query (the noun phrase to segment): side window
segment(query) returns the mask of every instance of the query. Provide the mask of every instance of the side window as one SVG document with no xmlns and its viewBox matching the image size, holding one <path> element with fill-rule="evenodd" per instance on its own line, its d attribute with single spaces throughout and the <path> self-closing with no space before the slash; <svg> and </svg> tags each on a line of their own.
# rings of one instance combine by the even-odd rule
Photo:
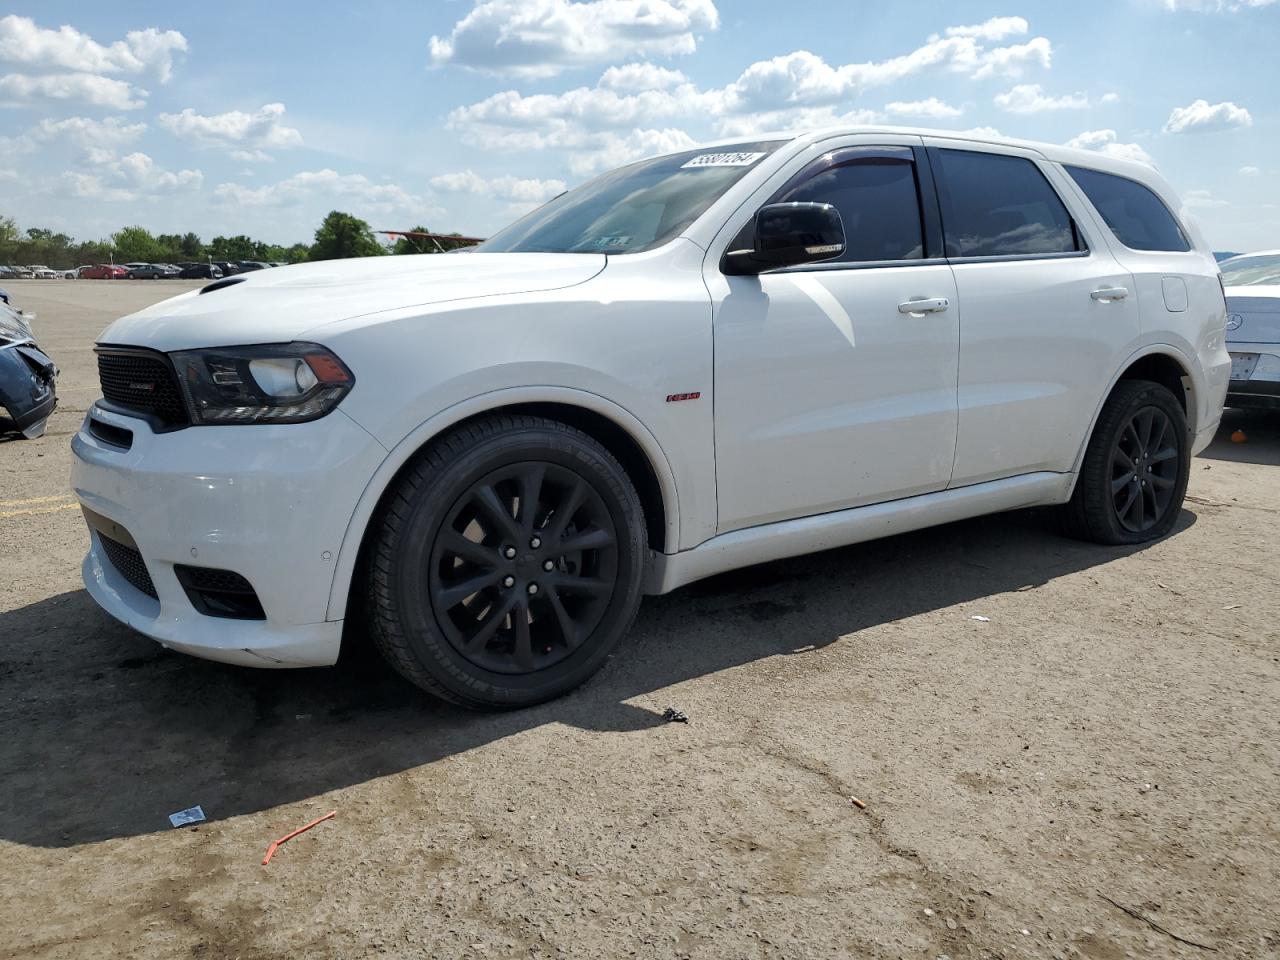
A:
<svg viewBox="0 0 1280 960">
<path fill-rule="evenodd" d="M 939 148 L 931 153 L 938 181 L 946 252 L 948 257 L 1032 256 L 1075 252 L 1084 248 L 1066 207 L 1035 164 L 1028 159 L 997 154 Z"/>
<path fill-rule="evenodd" d="M 924 258 L 923 229 L 913 150 L 907 147 L 852 147 L 834 151 L 811 164 L 782 189 L 770 202 L 819 202 L 833 204 L 840 213 L 846 235 L 846 250 L 836 262 L 893 261 Z"/>
<path fill-rule="evenodd" d="M 1119 241 L 1133 250 L 1185 252 L 1190 251 L 1190 244 L 1174 216 L 1160 198 L 1148 188 L 1134 180 L 1082 167 L 1066 166 L 1066 170 L 1083 191 Z"/>
</svg>

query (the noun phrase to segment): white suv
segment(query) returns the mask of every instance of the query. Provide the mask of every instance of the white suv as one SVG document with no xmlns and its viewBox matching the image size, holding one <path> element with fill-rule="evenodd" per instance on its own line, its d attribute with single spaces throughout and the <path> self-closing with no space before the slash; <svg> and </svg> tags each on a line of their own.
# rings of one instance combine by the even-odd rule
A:
<svg viewBox="0 0 1280 960">
<path fill-rule="evenodd" d="M 97 345 L 103 393 L 74 439 L 73 483 L 92 530 L 83 576 L 90 594 L 112 615 L 173 649 L 243 665 L 296 666 L 334 663 L 349 618 L 406 677 L 437 695 L 475 707 L 528 705 L 573 688 L 598 669 L 631 624 L 641 599 L 726 570 L 991 512 L 1056 503 L 1070 532 L 1107 544 L 1136 544 L 1168 533 L 1180 511 L 1191 459 L 1217 428 L 1231 364 L 1224 346 L 1224 300 L 1213 255 L 1175 214 L 1178 202 L 1159 175 L 1141 165 L 1059 147 L 920 131 L 860 128 L 718 145 L 633 163 L 561 195 L 469 252 L 312 263 L 224 279 L 115 322 Z"/>
</svg>

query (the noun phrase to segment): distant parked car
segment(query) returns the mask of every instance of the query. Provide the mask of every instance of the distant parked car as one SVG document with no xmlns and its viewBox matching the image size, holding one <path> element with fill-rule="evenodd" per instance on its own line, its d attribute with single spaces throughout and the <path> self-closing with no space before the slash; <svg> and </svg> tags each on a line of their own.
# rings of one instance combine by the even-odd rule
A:
<svg viewBox="0 0 1280 960">
<path fill-rule="evenodd" d="M 220 279 L 223 275 L 222 271 L 216 264 L 200 263 L 187 265 L 180 270 L 179 276 L 184 279 Z"/>
<path fill-rule="evenodd" d="M 12 268 L 6 265 L 0 265 L 0 279 L 16 279 L 16 274 Z"/>
<path fill-rule="evenodd" d="M 212 264 L 218 267 L 222 272 L 224 276 L 230 276 L 241 272 L 237 263 L 230 261 L 216 261 Z"/>
<path fill-rule="evenodd" d="M 8 268 L 12 273 L 13 277 L 19 279 L 31 279 L 34 275 L 30 268 L 22 265 L 9 265 Z"/>
<path fill-rule="evenodd" d="M 128 272 L 125 266 L 110 264 L 98 264 L 81 268 L 81 279 L 122 279 L 127 276 Z"/>
<path fill-rule="evenodd" d="M 178 277 L 179 271 L 177 267 L 169 264 L 129 263 L 124 265 L 127 271 L 126 276 L 130 279 L 170 279 Z"/>
<path fill-rule="evenodd" d="M 34 278 L 41 279 L 55 279 L 59 278 L 60 274 L 47 266 L 43 265 L 31 265 L 29 268 Z"/>
<path fill-rule="evenodd" d="M 29 322 L 31 316 L 11 307 L 6 296 L 0 306 L 0 431 L 13 429 L 30 439 L 42 436 L 49 417 L 56 405 L 55 379 L 58 371 L 52 360 L 35 345 Z"/>
<path fill-rule="evenodd" d="M 1220 263 L 1227 302 L 1226 340 L 1232 363 L 1230 382 L 1226 402 L 1227 406 L 1280 410 L 1280 249 L 1237 256 Z"/>
<path fill-rule="evenodd" d="M 261 270 L 270 268 L 271 265 L 265 262 L 244 260 L 236 262 L 240 272 L 245 272 Z"/>
</svg>

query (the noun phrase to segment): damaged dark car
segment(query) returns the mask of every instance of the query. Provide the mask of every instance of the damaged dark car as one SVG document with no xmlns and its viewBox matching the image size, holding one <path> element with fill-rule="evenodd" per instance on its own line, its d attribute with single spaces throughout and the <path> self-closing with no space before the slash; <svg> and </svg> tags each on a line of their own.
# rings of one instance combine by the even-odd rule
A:
<svg viewBox="0 0 1280 960">
<path fill-rule="evenodd" d="M 48 420 L 56 405 L 56 379 L 58 371 L 54 363 L 35 343 L 28 316 L 10 305 L 7 294 L 0 290 L 0 436 L 16 433 L 30 440 L 43 435 Z"/>
</svg>

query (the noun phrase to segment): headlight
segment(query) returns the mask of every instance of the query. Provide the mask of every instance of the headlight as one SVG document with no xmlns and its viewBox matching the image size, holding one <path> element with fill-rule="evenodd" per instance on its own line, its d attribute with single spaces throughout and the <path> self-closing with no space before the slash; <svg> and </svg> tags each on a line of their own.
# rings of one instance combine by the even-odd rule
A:
<svg viewBox="0 0 1280 960">
<path fill-rule="evenodd" d="M 312 342 L 219 348 L 176 352 L 171 355 L 194 424 L 289 423 L 317 420 L 333 410 L 354 384 L 354 377 L 345 365 L 328 349 Z"/>
</svg>

